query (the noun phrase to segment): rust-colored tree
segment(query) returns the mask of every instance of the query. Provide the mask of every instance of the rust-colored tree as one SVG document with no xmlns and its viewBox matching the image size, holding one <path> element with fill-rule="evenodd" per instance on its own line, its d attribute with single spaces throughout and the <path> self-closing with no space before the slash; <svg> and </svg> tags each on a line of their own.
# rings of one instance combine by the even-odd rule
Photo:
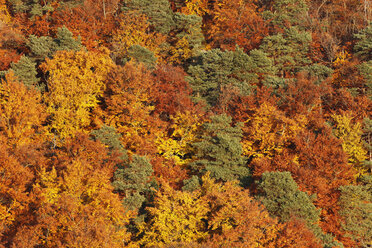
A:
<svg viewBox="0 0 372 248">
<path fill-rule="evenodd" d="M 231 50 L 234 50 L 237 45 L 247 51 L 258 47 L 262 40 L 268 33 L 268 29 L 254 1 L 250 0 L 219 0 L 213 2 L 213 10 L 210 11 L 211 15 L 210 21 L 206 23 L 205 28 L 208 35 L 207 39 L 214 48 L 219 48 Z"/>
<path fill-rule="evenodd" d="M 79 136 L 67 141 L 65 146 L 51 155 L 49 164 L 39 168 L 36 174 L 36 179 L 33 185 L 32 191 L 35 196 L 33 203 L 34 210 L 31 214 L 29 224 L 20 227 L 12 242 L 14 247 L 25 247 L 42 245 L 48 247 L 80 247 L 84 246 L 95 247 L 124 247 L 128 244 L 130 236 L 126 231 L 125 225 L 128 223 L 131 213 L 124 211 L 118 195 L 114 194 L 110 181 L 113 172 L 114 160 L 110 158 L 105 147 L 100 143 L 89 140 L 87 136 Z"/>
</svg>

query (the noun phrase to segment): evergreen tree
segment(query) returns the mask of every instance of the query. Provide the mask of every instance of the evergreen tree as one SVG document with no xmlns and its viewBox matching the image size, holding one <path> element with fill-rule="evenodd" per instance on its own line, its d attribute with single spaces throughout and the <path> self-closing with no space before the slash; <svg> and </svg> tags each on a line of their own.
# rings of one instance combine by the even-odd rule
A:
<svg viewBox="0 0 372 248">
<path fill-rule="evenodd" d="M 36 63 L 26 56 L 23 55 L 20 60 L 16 63 L 12 63 L 11 65 L 11 69 L 21 82 L 22 81 L 26 86 L 30 87 L 33 86 L 37 86 L 38 81 L 39 83 L 39 78 L 37 78 Z"/>
<path fill-rule="evenodd" d="M 209 170 L 211 177 L 224 181 L 228 181 L 238 179 L 242 181 L 247 180 L 250 174 L 249 170 L 246 166 L 246 161 L 242 154 L 243 151 L 240 142 L 242 136 L 241 125 L 231 126 L 231 117 L 224 115 L 217 115 L 211 117 L 210 123 L 205 123 L 203 126 L 203 132 L 199 142 L 194 143 L 193 145 L 196 152 L 195 159 L 189 166 L 193 174 L 201 176 Z"/>
<path fill-rule="evenodd" d="M 121 155 L 120 159 L 124 162 L 127 163 L 129 162 L 129 158 L 127 152 L 122 145 L 120 141 L 121 136 L 116 130 L 114 127 L 103 125 L 100 129 L 94 130 L 91 133 L 92 138 L 99 141 L 108 147 L 108 148 L 111 153 L 116 151 L 120 153 Z"/>
<path fill-rule="evenodd" d="M 197 54 L 202 47 L 204 42 L 204 37 L 201 30 L 202 22 L 202 18 L 195 15 L 185 15 L 181 13 L 173 13 L 169 1 L 165 0 L 125 0 L 122 9 L 124 11 L 138 11 L 147 16 L 153 30 L 167 36 L 167 42 L 163 46 L 163 50 L 167 52 L 164 56 L 168 57 L 169 62 L 177 64 L 184 62 L 189 58 Z"/>
<path fill-rule="evenodd" d="M 363 121 L 363 132 L 362 136 L 364 147 L 367 152 L 367 159 L 363 162 L 363 166 L 368 170 L 370 174 L 372 171 L 372 120 L 369 118 L 365 118 Z"/>
<path fill-rule="evenodd" d="M 168 0 L 124 0 L 122 4 L 123 4 L 122 10 L 124 11 L 133 10 L 137 10 L 149 17 L 149 20 L 155 30 L 163 34 L 168 34 L 172 29 L 175 24 L 173 18 L 173 13 L 170 7 L 170 4 Z"/>
<path fill-rule="evenodd" d="M 136 210 L 140 209 L 143 204 L 148 198 L 148 194 L 152 192 L 150 178 L 153 172 L 152 166 L 148 158 L 139 156 L 137 155 L 133 155 L 131 161 L 127 164 L 120 164 L 114 174 L 113 182 L 114 190 L 124 195 L 123 204 L 127 209 L 132 210 Z"/>
<path fill-rule="evenodd" d="M 340 187 L 341 195 L 339 200 L 339 204 L 341 208 L 340 214 L 344 219 L 343 228 L 348 234 L 354 240 L 359 243 L 360 247 L 368 247 L 372 242 L 372 228 L 371 230 L 372 222 L 372 178 L 370 174 L 361 178 L 362 183 L 359 185 L 352 185 L 344 186 Z"/>
<path fill-rule="evenodd" d="M 68 30 L 65 26 L 58 28 L 57 31 L 56 37 L 54 40 L 55 45 L 54 46 L 55 51 L 63 50 L 67 50 L 67 51 L 71 50 L 76 51 L 80 50 L 82 47 L 81 39 L 80 35 L 76 40 L 73 36 L 72 32 Z"/>
<path fill-rule="evenodd" d="M 64 26 L 57 29 L 56 38 L 52 38 L 47 36 L 38 37 L 34 35 L 30 35 L 27 44 L 30 49 L 31 53 L 30 52 L 29 57 L 37 61 L 41 61 L 48 57 L 51 58 L 55 52 L 61 50 L 65 50 L 70 51 L 68 50 L 79 51 L 82 47 L 81 38 L 74 39 L 73 34 Z"/>
<path fill-rule="evenodd" d="M 306 193 L 299 190 L 298 186 L 292 177 L 290 172 L 280 172 L 266 172 L 262 174 L 262 178 L 258 185 L 258 197 L 262 202 L 270 213 L 278 217 L 283 222 L 288 222 L 291 218 L 296 217 L 304 220 L 309 228 L 313 231 L 315 235 L 323 241 L 325 247 L 331 248 L 336 246 L 343 247 L 341 243 L 335 242 L 333 237 L 329 234 L 325 234 L 318 225 L 320 218 L 320 211 L 315 206 L 312 201 L 313 196 L 310 196 Z"/>
<path fill-rule="evenodd" d="M 311 62 L 307 55 L 309 51 L 311 39 L 311 34 L 307 32 L 301 31 L 296 27 L 289 27 L 291 28 L 285 29 L 284 33 L 280 33 L 273 35 L 265 37 L 259 49 L 267 54 L 267 56 L 273 59 L 274 63 L 278 70 L 277 76 L 283 77 L 289 74 L 294 74 L 299 71 L 303 67 L 309 65 Z"/>
<path fill-rule="evenodd" d="M 131 159 L 129 159 L 127 152 L 122 145 L 120 141 L 121 135 L 112 127 L 104 125 L 104 126 L 97 130 L 92 131 L 91 134 L 93 138 L 100 141 L 108 147 L 111 152 L 118 151 L 122 154 L 120 158 L 122 161 L 117 167 L 114 173 L 113 182 L 114 189 L 122 195 L 124 196 L 123 203 L 124 207 L 129 210 L 139 210 L 143 204 L 147 199 L 148 195 L 151 191 L 150 186 L 151 188 L 150 178 L 153 172 L 152 166 L 147 158 L 136 155 L 133 155 Z"/>
<path fill-rule="evenodd" d="M 372 23 L 369 23 L 369 24 L 366 28 L 362 30 L 357 34 L 356 33 L 355 37 L 360 40 L 355 44 L 354 48 L 355 54 L 364 60 L 372 60 Z"/>
<path fill-rule="evenodd" d="M 311 197 L 304 192 L 300 191 L 296 183 L 289 172 L 264 172 L 258 186 L 259 192 L 259 198 L 263 203 L 268 211 L 272 214 L 279 217 L 281 221 L 286 222 L 293 216 L 295 216 L 304 219 L 310 225 L 317 223 L 319 220 L 320 211 L 316 209 L 316 208 L 312 202 Z"/>
<path fill-rule="evenodd" d="M 364 80 L 365 84 L 365 88 L 366 92 L 365 93 L 368 98 L 369 96 L 369 99 L 372 99 L 372 60 L 367 61 L 357 66 L 358 69 Z"/>
<path fill-rule="evenodd" d="M 307 20 L 306 20 L 308 9 L 307 5 L 305 0 L 274 0 L 272 4 L 272 11 L 263 11 L 263 17 L 268 20 L 270 20 L 272 25 L 281 28 L 287 28 L 291 26 L 299 26 L 303 28 Z"/>
<path fill-rule="evenodd" d="M 55 9 L 51 5 L 53 1 L 51 0 L 43 1 L 44 3 L 45 4 L 41 5 L 39 0 L 11 0 L 9 1 L 13 11 L 16 13 L 28 13 L 32 19 L 36 16 L 42 16 L 45 12 L 52 11 Z"/>
<path fill-rule="evenodd" d="M 196 102 L 203 100 L 211 106 L 215 105 L 222 87 L 228 85 L 238 88 L 241 94 L 245 95 L 249 95 L 259 81 L 261 75 L 266 74 L 266 76 L 274 73 L 275 69 L 272 65 L 272 60 L 268 58 L 264 52 L 255 50 L 251 52 L 250 56 L 244 53 L 241 49 L 238 48 L 234 51 L 222 51 L 218 49 L 214 49 L 206 52 L 195 58 L 194 64 L 189 66 L 188 71 L 189 75 L 188 80 L 193 90 L 194 99 Z"/>
<path fill-rule="evenodd" d="M 136 62 L 143 63 L 149 68 L 154 68 L 156 64 L 156 60 L 157 60 L 153 52 L 152 52 L 146 48 L 139 45 L 132 45 L 128 50 L 128 56 L 129 58 L 133 58 Z M 126 58 L 125 59 L 124 57 L 123 62 L 125 62 Z"/>
<path fill-rule="evenodd" d="M 311 64 L 309 65 L 304 67 L 302 70 L 308 72 L 309 76 L 312 78 L 316 78 L 315 84 L 319 85 L 319 84 L 332 75 L 333 71 L 332 69 L 324 65 L 320 64 Z"/>
</svg>

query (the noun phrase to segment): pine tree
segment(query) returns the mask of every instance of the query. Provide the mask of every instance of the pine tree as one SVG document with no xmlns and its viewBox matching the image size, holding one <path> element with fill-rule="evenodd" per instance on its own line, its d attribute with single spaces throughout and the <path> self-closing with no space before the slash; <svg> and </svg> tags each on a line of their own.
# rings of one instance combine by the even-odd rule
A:
<svg viewBox="0 0 372 248">
<path fill-rule="evenodd" d="M 16 63 L 12 63 L 11 65 L 11 69 L 21 82 L 22 81 L 27 87 L 36 86 L 40 79 L 38 77 L 37 79 L 36 63 L 32 61 L 29 57 L 23 55 L 20 60 Z"/>
<path fill-rule="evenodd" d="M 142 206 L 144 202 L 148 199 L 150 193 L 152 192 L 151 187 L 150 178 L 153 173 L 152 166 L 148 158 L 139 156 L 137 155 L 133 155 L 131 161 L 127 164 L 123 163 L 118 165 L 118 167 L 114 173 L 113 184 L 115 191 L 119 192 L 120 194 L 124 195 L 123 204 L 126 209 L 133 210 L 139 210 Z"/>
<path fill-rule="evenodd" d="M 211 177 L 224 181 L 239 179 L 243 181 L 247 180 L 249 176 L 249 170 L 246 166 L 245 158 L 241 155 L 243 151 L 240 142 L 242 136 L 241 125 L 231 126 L 231 117 L 224 115 L 211 116 L 211 122 L 203 124 L 203 133 L 200 139 L 200 141 L 193 144 L 195 151 L 195 161 L 189 164 L 192 173 L 200 176 L 204 174 L 209 170 Z"/>
<path fill-rule="evenodd" d="M 362 30 L 357 34 L 356 33 L 355 37 L 360 40 L 355 44 L 354 48 L 355 54 L 364 60 L 372 60 L 372 23 L 369 23 L 369 24 L 366 28 Z"/>
<path fill-rule="evenodd" d="M 149 69 L 153 69 L 155 67 L 157 58 L 155 57 L 153 52 L 152 52 L 146 48 L 139 45 L 132 45 L 128 50 L 128 56 L 130 59 L 134 59 L 136 62 L 145 64 Z"/>
<path fill-rule="evenodd" d="M 309 65 L 311 61 L 307 56 L 309 51 L 311 39 L 311 34 L 307 32 L 301 31 L 296 27 L 289 27 L 291 28 L 285 29 L 284 33 L 280 33 L 273 35 L 265 37 L 259 49 L 266 53 L 268 57 L 273 59 L 274 63 L 278 70 L 278 74 L 276 75 L 283 77 L 289 74 L 293 74 L 298 71 L 303 67 Z"/>
<path fill-rule="evenodd" d="M 304 192 L 300 191 L 296 183 L 289 172 L 264 172 L 262 178 L 258 185 L 259 192 L 258 196 L 265 206 L 268 211 L 272 214 L 279 217 L 281 221 L 286 222 L 293 216 L 300 218 L 305 219 L 308 224 L 312 225 L 317 223 L 319 219 L 320 210 L 317 210 L 312 201 L 310 196 Z"/>
<path fill-rule="evenodd" d="M 360 247 L 368 247 L 372 242 L 372 228 L 371 230 L 372 222 L 372 178 L 370 174 L 361 178 L 362 183 L 359 185 L 353 185 L 343 186 L 339 188 L 341 195 L 339 201 L 341 208 L 340 213 L 344 220 L 342 227 L 352 239 L 359 243 Z"/>
<path fill-rule="evenodd" d="M 152 192 L 151 187 L 150 178 L 153 173 L 152 165 L 150 163 L 149 159 L 143 156 L 133 155 L 130 160 L 128 154 L 124 148 L 120 141 L 121 135 L 117 133 L 115 128 L 105 125 L 99 129 L 92 131 L 91 134 L 93 138 L 105 144 L 111 152 L 119 152 L 121 156 L 120 157 L 121 162 L 116 165 L 116 169 L 114 173 L 112 184 L 116 192 L 120 193 L 123 197 L 123 206 L 129 210 L 139 210 L 143 204 L 148 198 L 150 192 Z"/>
<path fill-rule="evenodd" d="M 166 0 L 124 0 L 122 10 L 125 11 L 136 10 L 141 12 L 150 18 L 149 20 L 155 30 L 163 34 L 168 34 L 171 30 L 174 25 L 173 13 L 170 7 L 170 3 Z"/>
<path fill-rule="evenodd" d="M 259 81 L 260 75 L 266 74 L 271 75 L 275 70 L 272 65 L 272 60 L 268 58 L 264 52 L 255 50 L 251 52 L 250 56 L 244 53 L 241 49 L 238 48 L 234 51 L 226 51 L 224 52 L 218 49 L 214 49 L 206 52 L 195 58 L 194 64 L 190 65 L 188 69 L 189 76 L 188 80 L 194 92 L 194 101 L 199 102 L 197 101 L 203 100 L 211 106 L 215 105 L 219 96 L 221 90 L 223 86 L 235 87 L 244 95 L 249 95 L 258 83 Z"/>
<path fill-rule="evenodd" d="M 272 10 L 263 12 L 263 17 L 268 20 L 270 20 L 272 25 L 281 29 L 290 27 L 291 26 L 300 26 L 302 29 L 307 20 L 306 20 L 308 9 L 307 5 L 305 0 L 274 0 L 272 4 Z"/>
<path fill-rule="evenodd" d="M 331 247 L 335 244 L 331 235 L 323 233 L 322 229 L 318 225 L 320 218 L 320 210 L 316 208 L 312 201 L 315 195 L 311 196 L 304 192 L 300 191 L 298 186 L 292 177 L 290 172 L 281 172 L 266 172 L 262 174 L 262 178 L 258 185 L 258 197 L 263 203 L 268 211 L 273 215 L 278 217 L 283 222 L 287 222 L 294 217 L 302 219 L 305 221 L 308 228 L 313 231 L 316 236 L 323 241 L 325 247 Z"/>
<path fill-rule="evenodd" d="M 81 39 L 79 36 L 77 39 L 74 38 L 72 33 L 64 26 L 57 29 L 56 39 L 48 36 L 44 36 L 38 37 L 34 35 L 30 35 L 28 41 L 27 45 L 30 49 L 31 53 L 30 52 L 29 57 L 39 62 L 44 60 L 46 58 L 51 58 L 56 51 L 64 50 L 69 51 L 78 51 L 82 48 Z"/>
</svg>

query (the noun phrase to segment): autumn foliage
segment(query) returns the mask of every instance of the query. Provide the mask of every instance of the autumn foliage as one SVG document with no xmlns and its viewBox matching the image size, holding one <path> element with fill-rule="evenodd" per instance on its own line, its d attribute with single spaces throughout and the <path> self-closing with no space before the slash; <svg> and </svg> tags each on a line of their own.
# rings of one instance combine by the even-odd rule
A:
<svg viewBox="0 0 372 248">
<path fill-rule="evenodd" d="M 372 243 L 371 223 L 372 155 L 372 48 L 371 5 L 369 0 L 264 0 L 0 0 L 0 247 L 20 248 L 79 247 L 110 247 L 219 248 L 223 247 L 302 248 L 343 248 L 370 247 Z"/>
</svg>

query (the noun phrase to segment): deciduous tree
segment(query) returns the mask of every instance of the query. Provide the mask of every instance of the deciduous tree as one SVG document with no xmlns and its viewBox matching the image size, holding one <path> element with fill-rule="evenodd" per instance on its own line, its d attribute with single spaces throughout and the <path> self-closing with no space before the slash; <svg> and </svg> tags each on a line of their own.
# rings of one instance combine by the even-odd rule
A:
<svg viewBox="0 0 372 248">
<path fill-rule="evenodd" d="M 76 132 L 85 131 L 91 124 L 92 120 L 89 112 L 98 105 L 98 97 L 102 96 L 105 87 L 104 82 L 108 73 L 113 67 L 113 62 L 108 56 L 106 49 L 100 53 L 96 52 L 72 51 L 58 51 L 52 59 L 46 59 L 46 62 L 41 65 L 44 72 L 49 74 L 47 89 L 49 90 L 45 96 L 45 102 L 47 105 L 47 112 L 52 117 L 49 126 L 50 131 L 55 133 L 61 139 L 75 135 Z"/>
</svg>

